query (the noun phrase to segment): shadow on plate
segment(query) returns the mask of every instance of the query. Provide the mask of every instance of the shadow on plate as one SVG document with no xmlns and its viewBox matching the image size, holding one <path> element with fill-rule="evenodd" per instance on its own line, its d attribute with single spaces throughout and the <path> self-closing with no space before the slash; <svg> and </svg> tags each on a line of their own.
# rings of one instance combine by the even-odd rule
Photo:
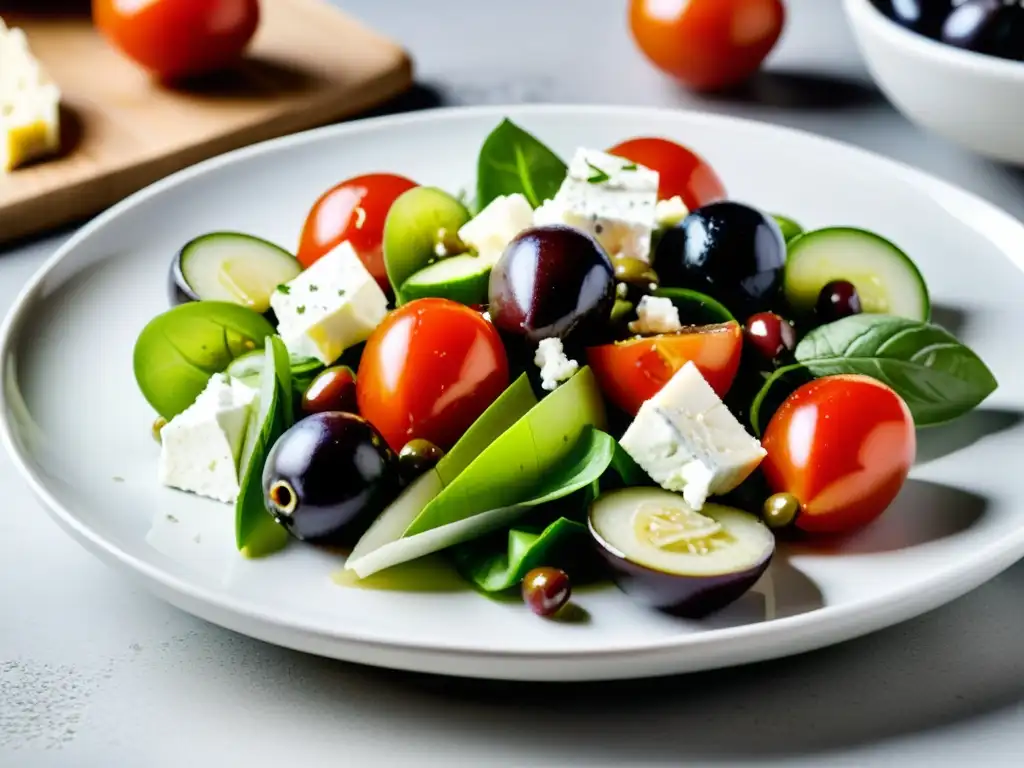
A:
<svg viewBox="0 0 1024 768">
<path fill-rule="evenodd" d="M 777 70 L 762 70 L 747 82 L 733 89 L 704 95 L 705 100 L 713 103 L 718 102 L 754 104 L 783 109 L 823 109 L 832 110 L 886 104 L 886 99 L 875 86 L 865 81 L 846 78 L 827 73 Z"/>
<path fill-rule="evenodd" d="M 962 333 L 967 324 L 968 319 L 967 314 L 963 309 L 949 305 L 937 304 L 933 304 L 931 308 L 931 322 L 940 326 L 953 335 L 958 336 Z"/>
<path fill-rule="evenodd" d="M 891 507 L 877 520 L 860 531 L 847 537 L 817 540 L 813 543 L 791 542 L 786 544 L 789 554 L 868 554 L 899 551 L 957 535 L 977 523 L 985 513 L 989 501 L 983 497 L 964 490 L 922 480 L 909 479 Z"/>
<path fill-rule="evenodd" d="M 982 409 L 975 410 L 948 424 L 919 429 L 917 433 L 917 453 L 916 464 L 922 464 L 939 459 L 969 447 L 985 438 L 1016 427 L 1024 420 L 1024 413 L 1007 409 Z"/>
</svg>

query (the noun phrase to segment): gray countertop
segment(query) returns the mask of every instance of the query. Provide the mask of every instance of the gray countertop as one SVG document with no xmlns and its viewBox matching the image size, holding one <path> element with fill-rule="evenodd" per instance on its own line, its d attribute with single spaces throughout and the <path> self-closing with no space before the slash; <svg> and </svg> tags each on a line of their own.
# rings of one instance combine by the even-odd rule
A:
<svg viewBox="0 0 1024 768">
<path fill-rule="evenodd" d="M 558 687 L 445 680 L 355 667 L 271 647 L 203 623 L 166 605 L 87 555 L 51 523 L 4 455 L 0 455 L 0 766 L 304 766 L 336 765 L 593 766 L 776 762 L 782 764 L 923 765 L 940 761 L 1018 766 L 1024 754 L 1023 564 L 964 598 L 912 622 L 831 649 L 749 667 L 657 681 Z M 646 65 L 627 34 L 623 0 L 519 0 L 507 3 L 442 0 L 338 0 L 346 9 L 409 46 L 417 64 L 418 89 L 389 107 L 390 111 L 451 104 L 557 102 L 657 105 L 723 112 L 804 128 L 872 149 L 954 181 L 1024 218 L 1024 174 L 977 158 L 914 128 L 895 112 L 869 82 L 836 0 L 789 0 L 790 23 L 764 74 L 739 96 L 702 98 L 687 94 Z M 6 312 L 20 286 L 68 234 L 63 233 L 0 252 L 0 312 Z"/>
</svg>

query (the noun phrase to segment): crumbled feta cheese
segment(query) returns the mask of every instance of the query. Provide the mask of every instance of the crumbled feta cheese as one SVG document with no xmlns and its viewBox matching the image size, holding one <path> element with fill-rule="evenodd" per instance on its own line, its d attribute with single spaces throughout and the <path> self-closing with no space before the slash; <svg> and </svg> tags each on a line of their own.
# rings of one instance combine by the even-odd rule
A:
<svg viewBox="0 0 1024 768">
<path fill-rule="evenodd" d="M 534 222 L 533 209 L 524 195 L 517 193 L 509 195 L 497 197 L 473 218 L 459 229 L 458 234 L 461 241 L 474 249 L 478 257 L 492 264 L 497 261 L 510 241 L 522 231 L 532 226 Z"/>
<path fill-rule="evenodd" d="M 9 29 L 0 18 L 0 172 L 10 171 L 26 163 L 54 153 L 60 148 L 60 129 L 59 108 L 61 93 L 30 50 L 26 36 L 20 28 Z"/>
<path fill-rule="evenodd" d="M 553 199 L 545 202 L 534 213 L 534 225 L 561 223 L 585 231 L 592 235 L 611 256 L 626 256 L 649 262 L 651 238 L 655 225 L 655 214 L 659 176 L 657 172 L 623 158 L 597 151 L 580 148 L 570 163 L 566 178 Z"/>
<path fill-rule="evenodd" d="M 672 333 L 682 329 L 677 308 L 670 298 L 650 296 L 643 296 L 636 308 L 638 320 L 630 323 L 629 327 L 631 332 L 644 335 L 651 334 Z"/>
<path fill-rule="evenodd" d="M 160 429 L 161 451 L 158 466 L 159 483 L 227 503 L 233 502 L 239 491 L 239 458 L 247 428 L 257 396 L 257 391 L 243 383 L 224 374 L 215 374 L 193 404 Z"/>
<path fill-rule="evenodd" d="M 669 199 L 657 201 L 655 208 L 655 217 L 658 228 L 662 228 L 674 226 L 682 221 L 690 213 L 681 196 L 675 196 Z"/>
<path fill-rule="evenodd" d="M 659 485 L 668 490 L 682 493 L 686 501 L 696 510 L 700 510 L 709 495 L 726 493 L 734 489 L 756 469 L 766 454 L 759 442 L 749 434 L 721 401 L 693 363 L 688 361 L 656 395 L 644 403 L 620 441 L 623 448 Z"/>
<path fill-rule="evenodd" d="M 270 302 L 279 322 L 278 331 L 290 353 L 296 357 L 316 358 L 326 365 L 332 364 L 348 348 L 366 340 L 374 329 L 382 322 L 388 311 L 387 297 L 367 270 L 350 244 L 346 240 L 321 258 L 290 282 L 280 287 L 272 294 Z"/>
<path fill-rule="evenodd" d="M 569 358 L 564 354 L 562 342 L 556 338 L 547 338 L 540 341 L 534 360 L 535 365 L 541 369 L 542 388 L 551 392 L 562 382 L 572 377 L 579 368 L 579 363 Z"/>
</svg>

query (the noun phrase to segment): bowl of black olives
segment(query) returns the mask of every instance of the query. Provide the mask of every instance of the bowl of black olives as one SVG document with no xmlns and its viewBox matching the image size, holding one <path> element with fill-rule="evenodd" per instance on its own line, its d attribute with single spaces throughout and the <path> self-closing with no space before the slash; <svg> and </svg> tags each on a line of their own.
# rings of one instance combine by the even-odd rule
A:
<svg viewBox="0 0 1024 768">
<path fill-rule="evenodd" d="M 898 110 L 917 125 L 989 158 L 1024 166 L 1024 32 L 1024 3 L 1019 0 L 844 0 L 846 12 L 863 57 L 876 83 Z"/>
</svg>

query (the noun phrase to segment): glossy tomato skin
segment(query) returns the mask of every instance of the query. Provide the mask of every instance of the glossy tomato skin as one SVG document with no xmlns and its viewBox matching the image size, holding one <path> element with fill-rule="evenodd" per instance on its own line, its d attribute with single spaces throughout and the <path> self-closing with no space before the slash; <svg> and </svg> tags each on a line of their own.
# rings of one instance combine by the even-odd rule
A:
<svg viewBox="0 0 1024 768">
<path fill-rule="evenodd" d="M 875 379 L 859 375 L 821 377 L 798 388 L 783 404 L 770 421 L 761 443 L 768 453 L 761 467 L 773 493 L 791 493 L 802 503 L 795 527 L 812 534 L 843 534 L 862 527 L 880 516 L 896 497 L 906 478 L 916 456 L 916 436 L 910 409 L 895 391 Z"/>
<path fill-rule="evenodd" d="M 630 415 L 636 415 L 644 401 L 652 397 L 688 362 L 693 362 L 720 398 L 724 397 L 732 385 L 741 361 L 742 343 L 742 330 L 738 323 L 731 322 L 718 325 L 705 326 L 674 334 L 664 334 L 587 348 L 587 360 L 605 396 L 618 408 Z"/>
<path fill-rule="evenodd" d="M 785 22 L 785 11 L 782 0 L 631 0 L 629 21 L 634 38 L 645 55 L 659 68 L 691 88 L 698 90 L 717 90 L 737 85 L 753 74 L 778 40 Z"/>
<path fill-rule="evenodd" d="M 385 269 L 382 246 L 383 233 L 386 216 L 395 200 L 404 192 L 419 185 L 406 177 L 388 173 L 378 173 L 351 177 L 322 194 L 312 206 L 302 230 L 297 258 L 305 269 L 345 240 L 349 241 L 363 263 L 386 294 L 392 290 Z"/>
<path fill-rule="evenodd" d="M 428 298 L 409 302 L 391 313 L 369 338 L 363 351 L 356 379 L 357 398 L 360 414 L 375 426 L 396 453 L 411 439 L 425 439 L 444 450 L 450 449 L 458 439 L 509 384 L 509 366 L 504 347 L 497 331 L 481 314 L 466 306 L 446 299 Z"/>
<path fill-rule="evenodd" d="M 241 56 L 259 27 L 260 9 L 258 0 L 151 0 L 145 3 L 134 0 L 93 0 L 93 22 L 109 42 L 134 61 L 163 80 L 172 81 L 208 73 L 228 66 Z"/>
<path fill-rule="evenodd" d="M 620 156 L 658 172 L 659 176 L 658 199 L 665 200 L 680 195 L 688 209 L 692 210 L 726 198 L 727 194 L 723 183 L 712 167 L 700 156 L 684 146 L 664 138 L 648 137 L 637 137 L 621 142 L 608 150 L 609 154 Z"/>
</svg>

